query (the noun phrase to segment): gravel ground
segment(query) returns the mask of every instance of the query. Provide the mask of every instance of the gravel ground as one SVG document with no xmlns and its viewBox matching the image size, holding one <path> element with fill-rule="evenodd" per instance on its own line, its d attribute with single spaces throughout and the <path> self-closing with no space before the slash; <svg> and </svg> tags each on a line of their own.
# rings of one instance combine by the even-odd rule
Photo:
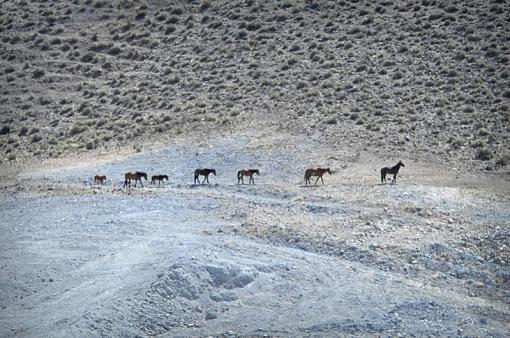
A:
<svg viewBox="0 0 510 338">
<path fill-rule="evenodd" d="M 407 163 L 397 185 L 380 185 L 375 169 L 376 158 L 364 153 L 351 158 L 341 152 L 332 158 L 312 144 L 307 148 L 290 147 L 300 140 L 273 140 L 274 148 L 265 139 L 225 138 L 211 146 L 181 144 L 95 165 L 88 163 L 24 171 L 1 195 L 0 297 L 0 336 L 168 336 L 327 336 L 346 335 L 369 336 L 508 336 L 510 263 L 509 204 L 502 185 L 483 178 L 470 184 L 472 177 L 448 180 L 441 171 L 434 185 L 416 163 Z M 162 187 L 121 189 L 123 171 L 144 170 L 151 174 L 169 174 L 171 182 Z M 333 175 L 325 177 L 325 186 L 302 188 L 303 163 L 332 166 Z M 235 172 L 241 167 L 258 167 L 262 170 L 254 186 L 236 186 Z M 219 171 L 208 186 L 191 185 L 194 167 L 214 167 Z M 91 187 L 91 177 L 98 172 L 110 178 L 104 188 Z M 317 158 L 327 158 L 327 163 L 318 163 Z"/>
</svg>

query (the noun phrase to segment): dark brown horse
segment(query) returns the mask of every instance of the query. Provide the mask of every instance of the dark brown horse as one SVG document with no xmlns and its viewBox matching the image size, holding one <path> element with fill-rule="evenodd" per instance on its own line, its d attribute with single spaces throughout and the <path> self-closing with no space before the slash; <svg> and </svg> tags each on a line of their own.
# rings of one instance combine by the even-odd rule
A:
<svg viewBox="0 0 510 338">
<path fill-rule="evenodd" d="M 151 177 L 151 184 L 154 184 L 157 180 L 158 182 L 158 186 L 166 179 L 168 182 L 168 176 L 166 175 L 155 175 Z"/>
<path fill-rule="evenodd" d="M 401 162 L 403 161 L 399 161 L 396 165 L 390 168 L 391 167 L 383 167 L 381 170 L 381 183 L 385 183 L 386 181 L 386 176 L 387 174 L 391 174 L 395 175 L 393 177 L 392 183 L 396 183 L 396 177 L 400 167 L 405 167 L 405 165 Z"/>
<path fill-rule="evenodd" d="M 94 178 L 94 185 L 97 184 L 101 184 L 102 187 L 104 181 L 106 181 L 106 176 L 95 175 Z"/>
<path fill-rule="evenodd" d="M 238 171 L 237 176 L 239 185 L 241 181 L 243 185 L 244 183 L 243 176 L 248 176 L 249 178 L 249 184 L 253 183 L 254 185 L 254 180 L 253 175 L 256 174 L 259 176 L 259 170 L 257 169 L 250 169 L 244 170 L 245 169 Z"/>
<path fill-rule="evenodd" d="M 130 186 L 131 180 L 134 180 L 135 182 L 135 188 L 138 180 L 139 181 L 143 188 L 142 178 L 146 178 L 144 179 L 147 180 L 147 174 L 143 172 L 129 172 L 125 174 L 124 188 L 125 187 Z"/>
<path fill-rule="evenodd" d="M 323 184 L 324 184 L 323 177 L 322 179 L 323 174 L 327 172 L 328 173 L 331 175 L 331 173 L 330 168 L 319 168 L 315 169 L 306 169 L 304 177 L 305 179 L 305 185 L 309 185 L 307 184 L 310 183 L 310 177 L 315 176 L 317 176 L 317 181 L 316 179 L 315 185 L 317 185 L 318 180 L 321 179 L 322 183 Z"/>
<path fill-rule="evenodd" d="M 215 175 L 216 177 L 216 170 L 214 169 L 196 169 L 194 173 L 194 182 L 196 185 L 197 181 L 200 183 L 199 177 L 200 175 L 205 176 L 205 177 L 202 183 L 200 184 L 204 184 L 207 180 L 207 183 L 209 183 L 208 177 L 211 173 Z"/>
</svg>

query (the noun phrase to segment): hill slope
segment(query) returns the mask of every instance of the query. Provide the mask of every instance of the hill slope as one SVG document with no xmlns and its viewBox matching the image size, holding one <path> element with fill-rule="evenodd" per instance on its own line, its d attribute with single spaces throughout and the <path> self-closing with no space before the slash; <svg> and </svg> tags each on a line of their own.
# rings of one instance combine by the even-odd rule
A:
<svg viewBox="0 0 510 338">
<path fill-rule="evenodd" d="M 107 149 L 121 145 L 144 144 L 156 139 L 184 133 L 279 126 L 282 133 L 319 133 L 333 142 L 349 144 L 355 148 L 372 147 L 383 153 L 422 153 L 443 160 L 459 160 L 475 167 L 499 167 L 509 163 L 510 90 L 508 8 L 504 1 L 423 1 L 419 2 L 383 1 L 179 1 L 85 1 L 26 2 L 5 1 L 0 15 L 1 47 L 1 101 L 0 150 L 5 160 L 22 160 L 26 157 L 57 157 L 71 153 Z"/>
</svg>

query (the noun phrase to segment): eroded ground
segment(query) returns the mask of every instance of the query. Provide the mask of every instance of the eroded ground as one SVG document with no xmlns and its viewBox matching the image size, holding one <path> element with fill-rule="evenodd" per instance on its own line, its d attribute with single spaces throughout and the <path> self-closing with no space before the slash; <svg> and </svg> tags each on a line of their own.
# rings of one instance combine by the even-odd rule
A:
<svg viewBox="0 0 510 338">
<path fill-rule="evenodd" d="M 510 259 L 508 179 L 466 173 L 405 158 L 398 184 L 379 184 L 378 167 L 391 164 L 368 152 L 354 154 L 316 144 L 298 147 L 299 138 L 269 139 L 237 136 L 224 138 L 208 145 L 181 143 L 158 150 L 101 162 L 72 163 L 23 171 L 14 183 L 6 185 L 0 202 L 2 235 L 0 271 L 2 315 L 0 323 L 1 335 L 29 336 L 110 335 L 227 336 L 250 335 L 300 336 L 349 335 L 401 335 L 508 336 Z M 130 170 L 169 174 L 170 182 L 161 187 L 122 189 L 122 173 Z M 334 175 L 325 176 L 325 186 L 302 187 L 303 168 L 309 165 L 330 165 Z M 192 171 L 197 166 L 214 167 L 218 173 L 209 186 L 192 186 Z M 241 167 L 258 167 L 262 171 L 254 186 L 236 184 L 235 172 Z M 90 178 L 98 172 L 110 178 L 103 188 L 92 187 Z"/>
</svg>

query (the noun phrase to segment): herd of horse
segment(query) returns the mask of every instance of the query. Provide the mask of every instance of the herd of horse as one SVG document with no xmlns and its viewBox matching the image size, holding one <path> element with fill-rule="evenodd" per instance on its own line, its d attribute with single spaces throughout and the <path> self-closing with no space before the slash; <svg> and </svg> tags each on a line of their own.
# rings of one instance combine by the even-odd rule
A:
<svg viewBox="0 0 510 338">
<path fill-rule="evenodd" d="M 310 178 L 313 177 L 317 177 L 315 184 L 316 186 L 319 180 L 319 178 L 324 186 L 323 176 L 325 173 L 332 174 L 330 168 L 310 168 L 305 170 L 304 178 L 305 182 L 305 186 L 311 185 Z M 137 182 L 139 182 L 143 188 L 142 178 L 147 180 L 147 173 L 135 171 L 137 172 L 129 172 L 124 175 L 124 188 L 131 187 L 131 181 L 134 181 L 135 188 L 137 186 Z M 194 184 L 202 184 L 209 183 L 209 175 L 213 173 L 216 177 L 216 170 L 205 168 L 203 169 L 196 169 L 194 172 Z M 386 175 L 391 174 L 393 175 L 392 183 L 396 183 L 396 177 L 401 167 L 406 167 L 400 160 L 394 167 L 383 167 L 380 171 L 382 184 L 386 182 Z M 249 181 L 248 184 L 255 184 L 254 175 L 260 176 L 260 173 L 258 169 L 244 169 L 237 172 L 237 184 L 245 184 L 243 177 L 249 177 Z M 166 180 L 168 181 L 168 175 L 155 175 L 151 177 L 151 184 L 153 185 L 158 181 L 158 186 Z M 106 176 L 102 175 L 96 175 L 94 178 L 94 185 L 102 185 L 106 180 Z M 204 176 L 204 179 L 200 183 L 200 176 Z"/>
</svg>

